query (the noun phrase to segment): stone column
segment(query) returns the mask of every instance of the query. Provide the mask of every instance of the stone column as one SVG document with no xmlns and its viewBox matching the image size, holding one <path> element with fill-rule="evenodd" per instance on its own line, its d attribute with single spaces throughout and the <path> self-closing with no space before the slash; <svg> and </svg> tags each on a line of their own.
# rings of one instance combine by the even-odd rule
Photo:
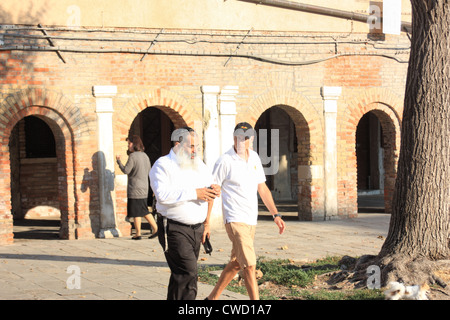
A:
<svg viewBox="0 0 450 320">
<path fill-rule="evenodd" d="M 236 124 L 236 96 L 238 92 L 239 86 L 226 86 L 221 89 L 219 100 L 220 124 L 220 136 L 221 154 L 222 154 L 229 150 L 233 146 L 234 142 L 233 136 L 234 128 Z"/>
<path fill-rule="evenodd" d="M 203 156 L 205 162 L 212 172 L 215 163 L 221 154 L 221 148 L 219 143 L 220 139 L 219 116 L 218 94 L 220 93 L 220 86 L 202 86 L 201 89 L 203 96 L 203 139 L 204 145 Z"/>
<path fill-rule="evenodd" d="M 203 119 L 204 159 L 205 163 L 212 171 L 217 160 L 223 153 L 229 150 L 233 144 L 233 131 L 236 123 L 236 95 L 238 91 L 238 87 L 234 86 L 225 86 L 221 90 L 219 86 L 201 86 L 203 97 Z M 222 207 L 222 200 L 219 198 L 214 201 L 214 205 L 211 213 L 210 222 L 212 229 L 218 229 L 223 228 Z"/>
<path fill-rule="evenodd" d="M 93 94 L 96 99 L 96 108 L 98 128 L 98 150 L 97 155 L 99 187 L 100 211 L 100 230 L 98 236 L 100 238 L 106 238 L 119 237 L 120 233 L 117 227 L 115 204 L 116 205 L 114 182 L 115 175 L 114 170 L 113 126 L 112 124 L 113 106 L 112 98 L 117 94 L 117 86 L 93 86 Z"/>
<path fill-rule="evenodd" d="M 324 169 L 324 203 L 325 219 L 327 220 L 338 216 L 337 185 L 337 141 L 336 134 L 337 130 L 336 126 L 337 110 L 337 100 L 341 94 L 342 88 L 340 87 L 329 87 L 323 86 L 321 92 L 324 103 L 323 105 L 324 109 Z"/>
</svg>

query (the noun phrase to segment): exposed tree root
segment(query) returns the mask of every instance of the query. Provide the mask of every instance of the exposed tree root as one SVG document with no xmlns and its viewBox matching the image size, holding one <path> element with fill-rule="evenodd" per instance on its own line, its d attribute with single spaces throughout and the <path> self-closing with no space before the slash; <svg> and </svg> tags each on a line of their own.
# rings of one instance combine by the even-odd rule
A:
<svg viewBox="0 0 450 320">
<path fill-rule="evenodd" d="M 331 284 L 336 284 L 343 281 L 346 281 L 353 284 L 354 288 L 363 288 L 368 286 L 368 281 L 373 274 L 373 265 L 379 272 L 379 284 L 381 288 L 386 287 L 389 283 L 394 281 L 402 283 L 407 286 L 428 284 L 426 285 L 433 286 L 435 291 L 440 291 L 442 295 L 450 297 L 450 284 L 448 278 L 443 279 L 439 276 L 440 272 L 446 275 L 450 274 L 450 260 L 432 261 L 423 257 L 417 257 L 413 258 L 403 254 L 395 254 L 382 257 L 370 255 L 366 255 L 357 259 L 347 256 L 343 257 L 340 262 L 341 270 L 332 275 L 328 283 Z"/>
</svg>

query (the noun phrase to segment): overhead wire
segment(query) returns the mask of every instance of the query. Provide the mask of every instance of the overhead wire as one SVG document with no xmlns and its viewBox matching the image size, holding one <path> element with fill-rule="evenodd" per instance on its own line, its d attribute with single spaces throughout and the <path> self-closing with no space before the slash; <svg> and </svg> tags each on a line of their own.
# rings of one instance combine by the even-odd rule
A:
<svg viewBox="0 0 450 320">
<path fill-rule="evenodd" d="M 42 32 L 42 27 L 0 25 L 0 36 L 3 40 L 0 46 L 0 51 L 18 50 L 25 51 L 42 51 L 92 53 L 126 53 L 150 55 L 208 56 L 217 57 L 235 57 L 246 58 L 274 64 L 297 66 L 308 65 L 346 56 L 376 56 L 391 59 L 401 63 L 409 62 L 396 56 L 409 50 L 409 46 L 381 46 L 380 42 L 368 39 L 348 39 L 349 34 L 345 35 L 321 35 L 311 34 L 307 35 L 301 34 L 271 33 L 251 32 L 242 33 L 237 31 L 226 33 L 219 31 L 200 32 L 194 31 L 183 32 L 171 30 L 131 30 L 76 28 L 44 27 L 47 32 L 70 32 L 75 31 L 111 33 L 111 37 L 98 36 L 94 37 L 40 34 L 24 34 L 19 31 Z M 185 43 L 192 45 L 204 43 L 208 44 L 241 45 L 325 45 L 334 46 L 334 54 L 317 59 L 297 61 L 279 59 L 246 52 L 213 52 L 185 50 L 148 50 L 137 48 L 97 48 L 82 48 L 78 46 L 47 46 L 34 44 L 30 45 L 25 44 L 4 43 L 7 38 L 16 39 L 30 39 L 36 41 L 40 40 L 77 41 L 118 43 L 122 42 L 129 43 L 153 43 L 149 48 L 158 43 Z M 370 45 L 376 50 L 396 51 L 394 55 L 390 54 L 373 52 L 339 52 L 338 45 Z M 309 37 L 322 39 L 326 37 L 334 40 L 302 41 L 296 39 Z M 123 36 L 127 34 L 140 35 L 157 35 L 149 39 Z M 330 54 L 331 50 L 321 53 L 316 49 L 311 54 Z M 263 41 L 249 40 L 253 38 L 264 39 Z M 213 37 L 210 39 L 199 39 L 199 37 Z M 186 39 L 179 36 L 194 36 Z M 290 39 L 280 41 L 276 39 Z M 233 40 L 234 36 L 240 39 Z M 338 40 L 345 38 L 347 40 Z"/>
<path fill-rule="evenodd" d="M 0 47 L 0 51 L 9 51 L 13 50 L 26 51 L 53 51 L 79 53 L 123 53 L 138 54 L 161 55 L 190 56 L 226 57 L 231 57 L 246 58 L 259 61 L 264 62 L 282 65 L 299 66 L 314 64 L 341 57 L 354 56 L 374 56 L 386 58 L 394 60 L 400 63 L 408 63 L 408 60 L 402 60 L 394 56 L 367 52 L 368 53 L 339 53 L 328 57 L 317 59 L 301 61 L 295 61 L 283 60 L 251 54 L 239 53 L 200 52 L 179 51 L 172 51 L 156 50 L 148 51 L 140 49 L 129 49 L 125 48 L 113 49 L 86 49 L 78 47 L 44 46 L 29 46 L 20 45 L 16 46 L 6 46 Z"/>
</svg>

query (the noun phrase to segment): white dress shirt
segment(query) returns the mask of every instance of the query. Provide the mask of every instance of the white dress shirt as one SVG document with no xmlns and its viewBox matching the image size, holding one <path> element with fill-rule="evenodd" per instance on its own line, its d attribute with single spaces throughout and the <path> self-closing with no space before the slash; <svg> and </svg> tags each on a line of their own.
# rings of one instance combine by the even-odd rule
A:
<svg viewBox="0 0 450 320">
<path fill-rule="evenodd" d="M 153 165 L 149 175 L 151 186 L 157 200 L 156 205 L 157 211 L 167 218 L 182 223 L 190 225 L 204 222 L 206 218 L 208 205 L 206 201 L 197 200 L 197 196 L 196 189 L 211 186 L 213 180 L 210 172 L 206 165 L 200 160 L 198 170 L 196 171 L 189 169 L 181 169 L 177 162 L 175 154 L 172 149 L 169 154 L 158 159 Z"/>
<path fill-rule="evenodd" d="M 249 150 L 249 157 L 247 162 L 238 155 L 233 147 L 228 151 L 222 155 L 216 163 L 213 172 L 215 183 L 221 186 L 222 205 L 224 221 L 225 223 L 234 222 L 242 222 L 251 225 L 257 225 L 258 209 L 258 201 L 257 194 L 258 184 L 265 182 L 266 180 L 263 168 L 259 157 L 256 152 Z"/>
</svg>

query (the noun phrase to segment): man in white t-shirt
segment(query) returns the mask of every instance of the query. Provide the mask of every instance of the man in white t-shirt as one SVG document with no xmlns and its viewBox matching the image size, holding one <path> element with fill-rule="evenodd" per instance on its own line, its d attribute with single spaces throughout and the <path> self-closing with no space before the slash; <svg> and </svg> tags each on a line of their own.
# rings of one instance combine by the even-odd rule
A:
<svg viewBox="0 0 450 320">
<path fill-rule="evenodd" d="M 214 180 L 221 188 L 223 214 L 225 227 L 232 244 L 231 258 L 221 275 L 214 289 L 206 299 L 217 300 L 222 292 L 239 270 L 243 269 L 245 283 L 250 299 L 255 300 L 259 299 L 259 295 L 256 277 L 256 256 L 253 243 L 258 214 L 258 193 L 273 217 L 275 222 L 279 228 L 279 234 L 283 233 L 285 229 L 285 223 L 281 218 L 274 203 L 272 195 L 265 182 L 266 180 L 263 168 L 258 154 L 251 149 L 255 133 L 250 124 L 243 122 L 234 127 L 234 146 L 224 154 L 220 158 L 216 163 L 213 172 Z"/>
<path fill-rule="evenodd" d="M 213 199 L 220 194 L 220 188 L 213 184 L 213 178 L 207 166 L 197 157 L 196 152 L 198 145 L 198 139 L 193 129 L 186 127 L 175 130 L 172 134 L 173 147 L 168 155 L 159 158 L 154 164 L 150 172 L 151 186 L 156 198 L 156 209 L 163 219 L 158 216 L 158 236 L 165 251 L 165 256 L 171 271 L 171 276 L 169 282 L 167 300 L 195 300 L 197 293 L 197 264 L 201 243 L 205 241 L 205 237 L 209 237 L 209 219 Z M 165 228 L 161 223 L 164 218 L 168 222 Z M 167 251 L 166 248 L 166 240 L 165 235 L 167 235 Z"/>
</svg>

